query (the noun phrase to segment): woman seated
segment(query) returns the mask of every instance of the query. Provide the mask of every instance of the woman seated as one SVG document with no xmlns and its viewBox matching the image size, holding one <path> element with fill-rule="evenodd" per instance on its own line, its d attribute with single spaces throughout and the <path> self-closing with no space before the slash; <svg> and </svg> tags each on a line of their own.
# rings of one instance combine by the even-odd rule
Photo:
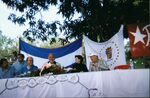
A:
<svg viewBox="0 0 150 98">
<path fill-rule="evenodd" d="M 67 72 L 88 72 L 88 70 L 85 64 L 83 64 L 83 57 L 80 55 L 75 55 L 75 63 L 74 63 L 69 66 L 68 66 L 64 68 L 68 69 L 66 68 L 71 69 Z"/>
</svg>

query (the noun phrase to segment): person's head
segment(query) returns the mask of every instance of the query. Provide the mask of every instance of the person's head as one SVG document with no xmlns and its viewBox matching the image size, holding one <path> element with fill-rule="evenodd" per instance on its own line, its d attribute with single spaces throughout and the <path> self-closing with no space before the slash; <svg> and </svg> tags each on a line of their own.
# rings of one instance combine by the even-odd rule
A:
<svg viewBox="0 0 150 98">
<path fill-rule="evenodd" d="M 33 58 L 31 57 L 27 57 L 26 61 L 28 66 L 30 66 L 30 68 L 33 64 Z"/>
<path fill-rule="evenodd" d="M 3 58 L 0 60 L 0 62 L 1 68 L 6 69 L 8 68 L 8 63 L 7 59 Z"/>
<path fill-rule="evenodd" d="M 48 59 L 50 63 L 54 63 L 55 59 L 55 58 L 54 54 L 49 54 L 48 57 Z"/>
<path fill-rule="evenodd" d="M 80 55 L 75 55 L 75 62 L 79 64 L 83 62 L 83 57 Z"/>
<path fill-rule="evenodd" d="M 91 55 L 90 53 L 90 58 L 93 64 L 94 63 L 98 62 L 98 55 L 96 53 L 92 53 Z"/>
<path fill-rule="evenodd" d="M 24 58 L 24 55 L 22 54 L 18 54 L 18 60 L 20 63 L 23 62 Z"/>
</svg>

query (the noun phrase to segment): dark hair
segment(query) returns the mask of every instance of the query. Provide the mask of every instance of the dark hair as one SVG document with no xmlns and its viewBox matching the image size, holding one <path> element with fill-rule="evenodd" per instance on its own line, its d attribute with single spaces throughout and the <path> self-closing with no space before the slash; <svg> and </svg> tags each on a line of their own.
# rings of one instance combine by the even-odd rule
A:
<svg viewBox="0 0 150 98">
<path fill-rule="evenodd" d="M 24 59 L 24 54 L 18 54 L 18 56 L 22 56 Z"/>
<path fill-rule="evenodd" d="M 75 55 L 75 59 L 77 56 L 78 60 L 79 58 L 81 62 L 80 63 L 84 62 L 83 61 L 83 57 L 80 55 Z"/>
<path fill-rule="evenodd" d="M 33 57 L 30 57 L 30 56 L 26 58 L 26 60 L 27 62 L 29 58 L 31 58 L 33 62 Z"/>
<path fill-rule="evenodd" d="M 3 58 L 0 60 L 0 67 L 2 65 L 4 61 L 7 61 L 7 59 Z"/>
</svg>

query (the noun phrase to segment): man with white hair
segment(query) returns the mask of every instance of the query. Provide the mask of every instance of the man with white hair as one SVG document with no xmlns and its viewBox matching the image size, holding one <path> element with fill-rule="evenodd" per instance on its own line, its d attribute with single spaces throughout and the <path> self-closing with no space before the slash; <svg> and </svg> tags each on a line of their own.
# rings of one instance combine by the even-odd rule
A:
<svg viewBox="0 0 150 98">
<path fill-rule="evenodd" d="M 90 61 L 89 71 L 100 71 L 109 70 L 109 67 L 106 63 L 102 58 L 100 60 L 97 53 L 91 53 L 90 55 L 91 63 Z"/>
<path fill-rule="evenodd" d="M 62 68 L 61 64 L 59 64 L 59 63 L 55 61 L 55 57 L 54 54 L 50 53 L 48 56 L 48 62 L 44 63 L 44 65 L 43 65 L 39 74 L 41 76 L 43 71 L 53 66 L 54 68 L 54 66 Z"/>
</svg>

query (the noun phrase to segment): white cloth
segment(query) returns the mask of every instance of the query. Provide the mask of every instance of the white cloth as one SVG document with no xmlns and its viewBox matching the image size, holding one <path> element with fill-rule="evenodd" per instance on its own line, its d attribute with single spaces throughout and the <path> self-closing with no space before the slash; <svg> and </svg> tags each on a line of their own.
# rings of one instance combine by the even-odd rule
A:
<svg viewBox="0 0 150 98">
<path fill-rule="evenodd" d="M 149 97 L 149 73 L 150 69 L 141 69 L 139 70 L 116 70 L 110 71 L 96 72 L 76 73 L 71 74 L 55 75 L 39 77 L 21 78 L 1 79 L 0 82 L 0 98 L 40 98 L 61 97 Z"/>
<path fill-rule="evenodd" d="M 104 59 L 102 60 L 106 61 L 107 65 L 111 66 L 111 68 L 112 68 L 118 65 L 124 65 L 126 64 L 125 53 L 123 36 L 123 24 L 120 28 L 120 29 L 112 38 L 105 42 L 100 42 L 102 43 L 95 42 L 88 38 L 89 37 L 84 36 L 84 44 L 85 48 L 86 60 L 86 64 L 88 69 L 89 69 L 89 65 L 91 61 L 89 56 L 93 55 L 97 55 L 98 53 L 98 57 Z"/>
</svg>

